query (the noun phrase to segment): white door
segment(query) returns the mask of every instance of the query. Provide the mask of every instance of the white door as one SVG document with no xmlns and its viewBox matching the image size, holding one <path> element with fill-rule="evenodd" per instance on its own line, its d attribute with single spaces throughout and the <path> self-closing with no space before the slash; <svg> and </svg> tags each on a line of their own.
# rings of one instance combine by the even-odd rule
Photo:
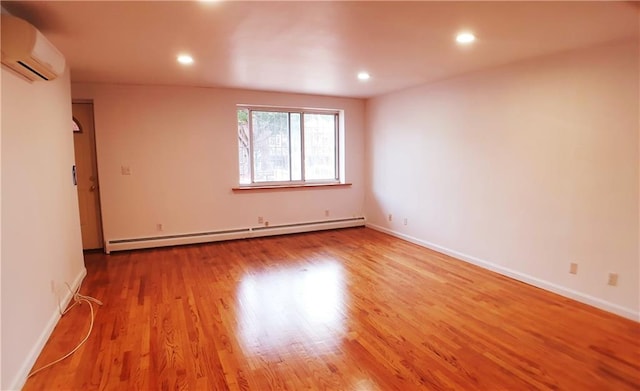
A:
<svg viewBox="0 0 640 391">
<path fill-rule="evenodd" d="M 103 248 L 102 225 L 100 211 L 97 168 L 95 148 L 95 135 L 92 103 L 73 103 L 74 139 L 77 185 L 83 247 L 86 250 Z"/>
</svg>

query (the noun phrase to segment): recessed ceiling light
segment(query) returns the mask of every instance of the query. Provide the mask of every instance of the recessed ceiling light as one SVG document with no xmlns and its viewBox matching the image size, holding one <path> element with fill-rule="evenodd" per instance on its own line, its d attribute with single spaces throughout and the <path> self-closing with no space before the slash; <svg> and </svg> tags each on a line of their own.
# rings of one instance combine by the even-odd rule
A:
<svg viewBox="0 0 640 391">
<path fill-rule="evenodd" d="M 187 65 L 192 64 L 194 61 L 192 57 L 188 55 L 184 54 L 177 56 L 177 61 L 182 64 Z"/>
<path fill-rule="evenodd" d="M 456 37 L 456 42 L 457 42 L 461 44 L 468 44 L 474 42 L 476 38 L 475 37 L 472 33 L 468 32 L 461 32 L 463 33 L 459 33 Z"/>
<path fill-rule="evenodd" d="M 359 72 L 357 76 L 358 79 L 363 81 L 366 80 L 370 79 L 370 74 L 366 72 Z"/>
</svg>

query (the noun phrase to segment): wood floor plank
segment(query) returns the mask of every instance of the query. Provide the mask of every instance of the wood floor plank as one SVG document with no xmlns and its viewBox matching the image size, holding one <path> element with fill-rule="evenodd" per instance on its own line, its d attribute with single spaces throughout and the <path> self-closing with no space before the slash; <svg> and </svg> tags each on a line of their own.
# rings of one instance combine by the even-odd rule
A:
<svg viewBox="0 0 640 391">
<path fill-rule="evenodd" d="M 28 380 L 24 389 L 133 390 L 461 390 L 532 389 L 565 390 L 640 390 L 640 324 L 522 283 L 370 229 L 360 228 L 110 254 L 87 253 L 85 261 L 88 273 L 81 292 L 104 301 L 104 305 L 96 308 L 94 331 L 85 345 L 72 357 Z M 83 303 L 61 319 L 36 363 L 35 368 L 60 357 L 82 339 L 89 323 L 89 307 Z"/>
</svg>

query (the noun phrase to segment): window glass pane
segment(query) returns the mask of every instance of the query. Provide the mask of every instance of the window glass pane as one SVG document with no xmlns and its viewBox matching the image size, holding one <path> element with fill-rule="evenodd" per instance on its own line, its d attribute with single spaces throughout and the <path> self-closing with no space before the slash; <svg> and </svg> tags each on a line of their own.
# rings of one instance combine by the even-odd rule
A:
<svg viewBox="0 0 640 391">
<path fill-rule="evenodd" d="M 310 114 L 304 113 L 304 130 L 305 180 L 332 180 L 336 178 L 336 155 L 335 132 L 335 115 L 331 114 Z"/>
<path fill-rule="evenodd" d="M 301 113 L 290 113 L 291 151 L 291 170 L 292 180 L 302 180 L 302 156 L 301 133 Z"/>
<path fill-rule="evenodd" d="M 250 184 L 251 180 L 250 161 L 249 157 L 250 151 L 250 137 L 248 117 L 248 110 L 244 109 L 237 110 L 238 126 L 239 163 L 240 174 L 239 183 L 242 184 Z"/>
<path fill-rule="evenodd" d="M 254 173 L 254 182 L 277 181 L 290 181 L 289 152 L 288 112 L 271 112 L 251 111 L 252 118 Z"/>
</svg>

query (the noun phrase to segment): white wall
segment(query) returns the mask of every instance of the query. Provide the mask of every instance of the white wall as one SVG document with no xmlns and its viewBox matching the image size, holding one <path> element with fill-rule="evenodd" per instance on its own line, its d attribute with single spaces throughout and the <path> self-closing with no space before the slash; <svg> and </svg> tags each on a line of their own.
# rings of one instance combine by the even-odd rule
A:
<svg viewBox="0 0 640 391">
<path fill-rule="evenodd" d="M 364 204 L 364 143 L 363 136 L 364 104 L 363 100 L 210 88 L 89 84 L 72 84 L 73 99 L 91 99 L 94 103 L 97 155 L 105 240 L 124 239 L 213 231 L 258 226 L 257 217 L 262 216 L 272 225 L 325 220 L 324 210 L 330 209 L 329 219 L 362 216 Z M 346 188 L 292 190 L 233 193 L 232 188 L 238 186 L 237 104 L 246 104 L 340 109 L 345 110 L 346 154 L 346 181 L 354 184 Z M 130 166 L 131 176 L 122 175 L 121 166 Z M 163 224 L 163 232 L 157 230 L 157 223 Z"/>
<path fill-rule="evenodd" d="M 64 283 L 75 284 L 87 273 L 84 269 L 76 189 L 72 182 L 71 171 L 74 160 L 71 120 L 71 104 L 69 72 L 54 81 L 29 83 L 3 68 L 2 72 L 1 101 L 1 181 L 2 265 L 1 288 L 2 328 L 1 333 L 2 377 L 1 390 L 19 388 L 59 317 L 56 296 L 60 295 L 61 300 L 68 297 Z"/>
<path fill-rule="evenodd" d="M 2 201 L 2 192 L 0 188 L 0 338 L 2 338 L 2 299 L 1 301 L 2 294 L 1 287 L 2 265 L 2 207 L 1 209 Z M 0 387 L 4 385 L 3 380 L 4 378 L 3 374 L 2 349 L 2 342 L 0 339 Z M 2 172 L 1 168 L 2 166 L 2 150 L 1 123 L 0 125 L 0 182 L 1 184 Z M 2 93 L 0 93 L 0 108 L 2 107 Z M 2 76 L 0 73 L 0 88 L 2 84 Z M 0 6 L 0 12 L 4 13 L 5 11 Z M 0 110 L 0 120 L 2 115 Z"/>
<path fill-rule="evenodd" d="M 639 305 L 638 202 L 639 171 L 638 136 L 639 128 L 638 45 L 631 41 L 561 54 L 474 73 L 376 98 L 367 102 L 366 215 L 371 225 L 514 277 L 629 317 L 638 318 Z M 619 272 L 619 287 L 607 286 L 608 272 Z M 570 261 L 580 264 L 577 276 L 568 274 Z M 393 222 L 386 221 L 389 213 L 394 214 Z"/>
</svg>

